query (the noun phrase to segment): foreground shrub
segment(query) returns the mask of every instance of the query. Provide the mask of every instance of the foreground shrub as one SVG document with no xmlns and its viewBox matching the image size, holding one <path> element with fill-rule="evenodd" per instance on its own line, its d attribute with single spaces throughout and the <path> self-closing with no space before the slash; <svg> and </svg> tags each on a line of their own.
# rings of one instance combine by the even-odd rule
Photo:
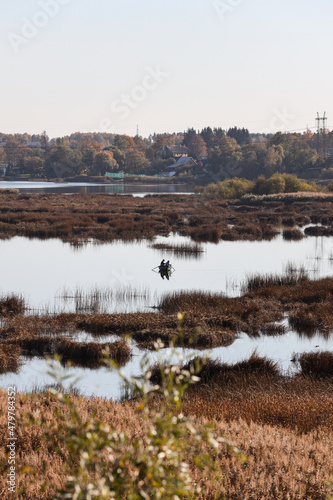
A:
<svg viewBox="0 0 333 500">
<path fill-rule="evenodd" d="M 197 425 L 191 417 L 184 417 L 180 408 L 181 400 L 187 388 L 198 380 L 194 370 L 185 370 L 176 365 L 165 369 L 162 375 L 161 384 L 150 387 L 151 372 L 147 371 L 144 382 L 136 380 L 125 380 L 138 400 L 136 411 L 143 424 L 143 433 L 129 436 L 102 422 L 96 418 L 82 419 L 73 398 L 54 389 L 52 392 L 63 408 L 57 414 L 59 424 L 55 433 L 52 428 L 46 431 L 47 447 L 61 451 L 61 456 L 66 456 L 67 476 L 65 487 L 58 491 L 55 499 L 105 499 L 109 498 L 135 500 L 141 500 L 194 498 L 200 495 L 201 489 L 193 480 L 192 474 L 197 469 L 206 470 L 207 478 L 220 478 L 220 470 L 214 463 L 222 445 L 226 445 L 229 450 L 238 453 L 223 437 L 215 437 L 213 431 L 207 424 Z M 161 409 L 154 409 L 152 403 L 157 398 L 162 398 Z M 42 419 L 38 424 L 48 427 L 48 423 Z M 38 423 L 31 417 L 34 424 Z M 208 453 L 202 452 L 203 447 Z"/>
</svg>

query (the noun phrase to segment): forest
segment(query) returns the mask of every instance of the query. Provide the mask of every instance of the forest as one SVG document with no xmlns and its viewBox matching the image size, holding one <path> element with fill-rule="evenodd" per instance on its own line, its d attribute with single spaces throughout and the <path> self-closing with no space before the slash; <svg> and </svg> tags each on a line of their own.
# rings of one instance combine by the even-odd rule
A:
<svg viewBox="0 0 333 500">
<path fill-rule="evenodd" d="M 106 172 L 153 176 L 166 172 L 178 159 L 167 146 L 187 146 L 187 155 L 196 161 L 195 167 L 176 169 L 176 177 L 190 177 L 200 186 L 230 178 L 239 177 L 252 180 L 261 175 L 269 177 L 276 173 L 294 174 L 305 179 L 333 179 L 333 132 L 314 133 L 309 130 L 302 133 L 284 133 L 266 134 L 250 133 L 247 129 L 235 127 L 228 129 L 206 127 L 199 132 L 190 127 L 186 132 L 169 134 L 154 134 L 146 138 L 104 133 L 76 133 L 60 138 L 50 139 L 45 131 L 37 135 L 21 134 L 0 134 L 0 166 L 6 178 L 54 179 L 71 178 L 79 176 L 104 176 Z"/>
</svg>

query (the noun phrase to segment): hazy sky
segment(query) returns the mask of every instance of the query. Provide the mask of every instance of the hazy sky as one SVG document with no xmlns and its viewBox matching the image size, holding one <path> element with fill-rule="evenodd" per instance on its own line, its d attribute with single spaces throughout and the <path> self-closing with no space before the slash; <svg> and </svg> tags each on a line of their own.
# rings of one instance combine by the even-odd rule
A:
<svg viewBox="0 0 333 500">
<path fill-rule="evenodd" d="M 172 0 L 163 3 L 158 0 L 12 0 L 1 3 L 1 72 L 0 85 L 1 95 L 0 132 L 38 133 L 45 129 L 52 138 L 78 131 L 105 131 L 135 135 L 137 124 L 141 135 L 146 136 L 153 132 L 181 131 L 188 128 L 244 126 L 252 132 L 302 129 L 315 126 L 316 113 L 327 113 L 329 127 L 333 120 L 332 83 L 333 67 L 331 63 L 333 0 Z"/>
</svg>

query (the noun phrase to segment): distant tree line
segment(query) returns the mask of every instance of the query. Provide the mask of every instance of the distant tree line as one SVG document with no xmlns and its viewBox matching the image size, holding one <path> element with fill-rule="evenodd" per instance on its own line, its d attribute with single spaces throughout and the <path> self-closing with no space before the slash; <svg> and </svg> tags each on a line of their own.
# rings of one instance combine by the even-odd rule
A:
<svg viewBox="0 0 333 500">
<path fill-rule="evenodd" d="M 104 133 L 77 133 L 64 137 L 50 140 L 45 131 L 39 135 L 19 134 L 0 134 L 0 166 L 6 167 L 6 176 L 14 176 L 18 173 L 36 178 L 74 177 L 79 175 L 102 176 L 107 172 L 123 172 L 129 174 L 141 174 L 152 175 L 162 172 L 177 160 L 165 146 L 183 145 L 188 148 L 190 156 L 196 160 L 198 167 L 193 174 L 199 176 L 205 175 L 210 181 L 219 182 L 227 178 L 240 177 L 251 180 L 261 175 L 269 177 L 276 173 L 296 174 L 301 177 L 310 178 L 333 178 L 333 132 L 327 132 L 325 138 L 326 154 L 318 150 L 318 136 L 310 131 L 299 133 L 254 134 L 243 128 L 234 127 L 227 130 L 207 127 L 198 132 L 191 127 L 185 133 L 163 134 L 153 134 L 146 138 Z"/>
</svg>

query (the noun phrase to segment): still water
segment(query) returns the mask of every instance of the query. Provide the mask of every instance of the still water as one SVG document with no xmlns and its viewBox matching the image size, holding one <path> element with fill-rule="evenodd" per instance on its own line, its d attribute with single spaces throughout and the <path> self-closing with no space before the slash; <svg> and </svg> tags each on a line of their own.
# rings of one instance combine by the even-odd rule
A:
<svg viewBox="0 0 333 500">
<path fill-rule="evenodd" d="M 289 332 L 283 336 L 271 337 L 251 338 L 242 333 L 231 346 L 215 348 L 209 351 L 200 351 L 185 349 L 176 349 L 177 355 L 171 356 L 170 349 L 165 349 L 159 353 L 150 352 L 145 353 L 132 344 L 132 358 L 122 370 L 127 378 L 142 374 L 141 363 L 144 355 L 151 366 L 157 361 L 161 362 L 166 360 L 179 363 L 179 356 L 182 356 L 185 362 L 194 355 L 205 356 L 232 364 L 248 358 L 255 350 L 258 355 L 266 357 L 276 362 L 281 372 L 286 375 L 291 375 L 297 371 L 297 367 L 291 360 L 295 353 L 323 351 L 333 351 L 333 338 L 325 339 L 321 335 L 317 334 L 310 338 L 300 336 L 293 332 Z M 123 382 L 118 372 L 105 368 L 94 370 L 79 368 L 70 368 L 67 373 L 72 374 L 73 378 L 63 382 L 65 387 L 70 386 L 70 380 L 79 379 L 75 384 L 82 394 L 88 396 L 93 395 L 120 400 L 124 393 Z M 50 368 L 47 361 L 36 358 L 24 360 L 19 374 L 8 374 L 0 376 L 0 387 L 6 387 L 15 385 L 19 391 L 30 392 L 37 388 L 40 389 L 56 382 L 46 373 Z M 102 342 L 108 341 L 104 336 Z"/>
<path fill-rule="evenodd" d="M 333 276 L 333 237 L 306 238 L 298 242 L 286 242 L 280 235 L 271 241 L 255 242 L 234 242 L 206 243 L 201 245 L 203 252 L 196 258 L 173 257 L 170 253 L 152 248 L 152 243 L 189 243 L 189 239 L 172 235 L 167 238 L 158 237 L 154 240 L 131 243 L 118 242 L 110 244 L 98 244 L 91 242 L 84 246 L 77 248 L 57 240 L 44 241 L 17 237 L 0 241 L 0 293 L 5 294 L 12 292 L 22 294 L 34 311 L 78 311 L 82 305 L 74 296 L 79 294 L 88 299 L 97 289 L 101 292 L 98 302 L 99 312 L 151 311 L 165 293 L 183 290 L 201 290 L 222 292 L 232 297 L 241 293 L 241 285 L 247 276 L 257 273 L 282 273 L 290 263 L 298 268 L 303 266 L 312 278 Z M 286 335 L 278 337 L 262 337 L 254 339 L 242 334 L 231 346 L 214 349 L 208 354 L 213 358 L 232 363 L 249 357 L 256 348 L 258 355 L 264 355 L 278 362 L 282 372 L 287 373 L 296 369 L 291 362 L 292 353 L 321 350 L 333 350 L 333 336 L 326 340 L 321 335 L 315 335 L 311 338 L 304 338 L 289 330 Z M 122 390 L 119 375 L 103 368 L 98 370 L 80 369 L 71 370 L 82 379 L 77 385 L 84 394 L 120 398 Z M 39 387 L 53 382 L 46 373 L 47 367 L 45 360 L 34 358 L 25 360 L 19 374 L 0 375 L 0 385 L 16 384 L 19 390 L 31 391 L 35 385 Z M 163 259 L 171 259 L 175 271 L 168 282 L 151 270 Z M 140 363 L 144 353 L 132 344 L 133 357 L 124 369 L 127 376 L 140 373 Z M 150 361 L 154 362 L 158 354 L 149 352 Z M 186 356 L 189 351 L 178 349 Z M 163 356 L 167 356 L 167 351 L 163 351 Z"/>
<path fill-rule="evenodd" d="M 0 293 L 6 294 L 13 292 L 22 295 L 33 309 L 56 311 L 62 309 L 75 312 L 75 293 L 79 292 L 87 297 L 97 289 L 102 293 L 100 307 L 110 312 L 148 311 L 149 307 L 156 306 L 160 297 L 165 293 L 183 290 L 201 290 L 227 293 L 230 297 L 240 294 L 240 286 L 247 276 L 257 273 L 282 273 L 290 262 L 297 267 L 303 266 L 309 273 L 311 278 L 333 275 L 333 237 L 309 237 L 297 242 L 287 242 L 280 235 L 271 241 L 253 242 L 239 241 L 201 244 L 203 252 L 196 258 L 173 257 L 170 253 L 152 248 L 153 243 L 177 244 L 190 242 L 189 238 L 173 236 L 167 238 L 159 237 L 152 241 L 144 241 L 132 243 L 119 242 L 104 244 L 89 243 L 81 247 L 76 248 L 59 240 L 41 240 L 18 237 L 0 241 Z M 170 259 L 175 271 L 168 282 L 151 270 L 163 259 Z"/>
<path fill-rule="evenodd" d="M 64 194 L 79 193 L 98 193 L 121 194 L 131 194 L 135 196 L 144 196 L 148 194 L 189 194 L 194 192 L 194 186 L 186 184 L 127 184 L 119 183 L 113 184 L 73 183 L 39 182 L 17 181 L 0 181 L 0 189 L 17 189 L 29 193 L 60 193 Z"/>
</svg>

